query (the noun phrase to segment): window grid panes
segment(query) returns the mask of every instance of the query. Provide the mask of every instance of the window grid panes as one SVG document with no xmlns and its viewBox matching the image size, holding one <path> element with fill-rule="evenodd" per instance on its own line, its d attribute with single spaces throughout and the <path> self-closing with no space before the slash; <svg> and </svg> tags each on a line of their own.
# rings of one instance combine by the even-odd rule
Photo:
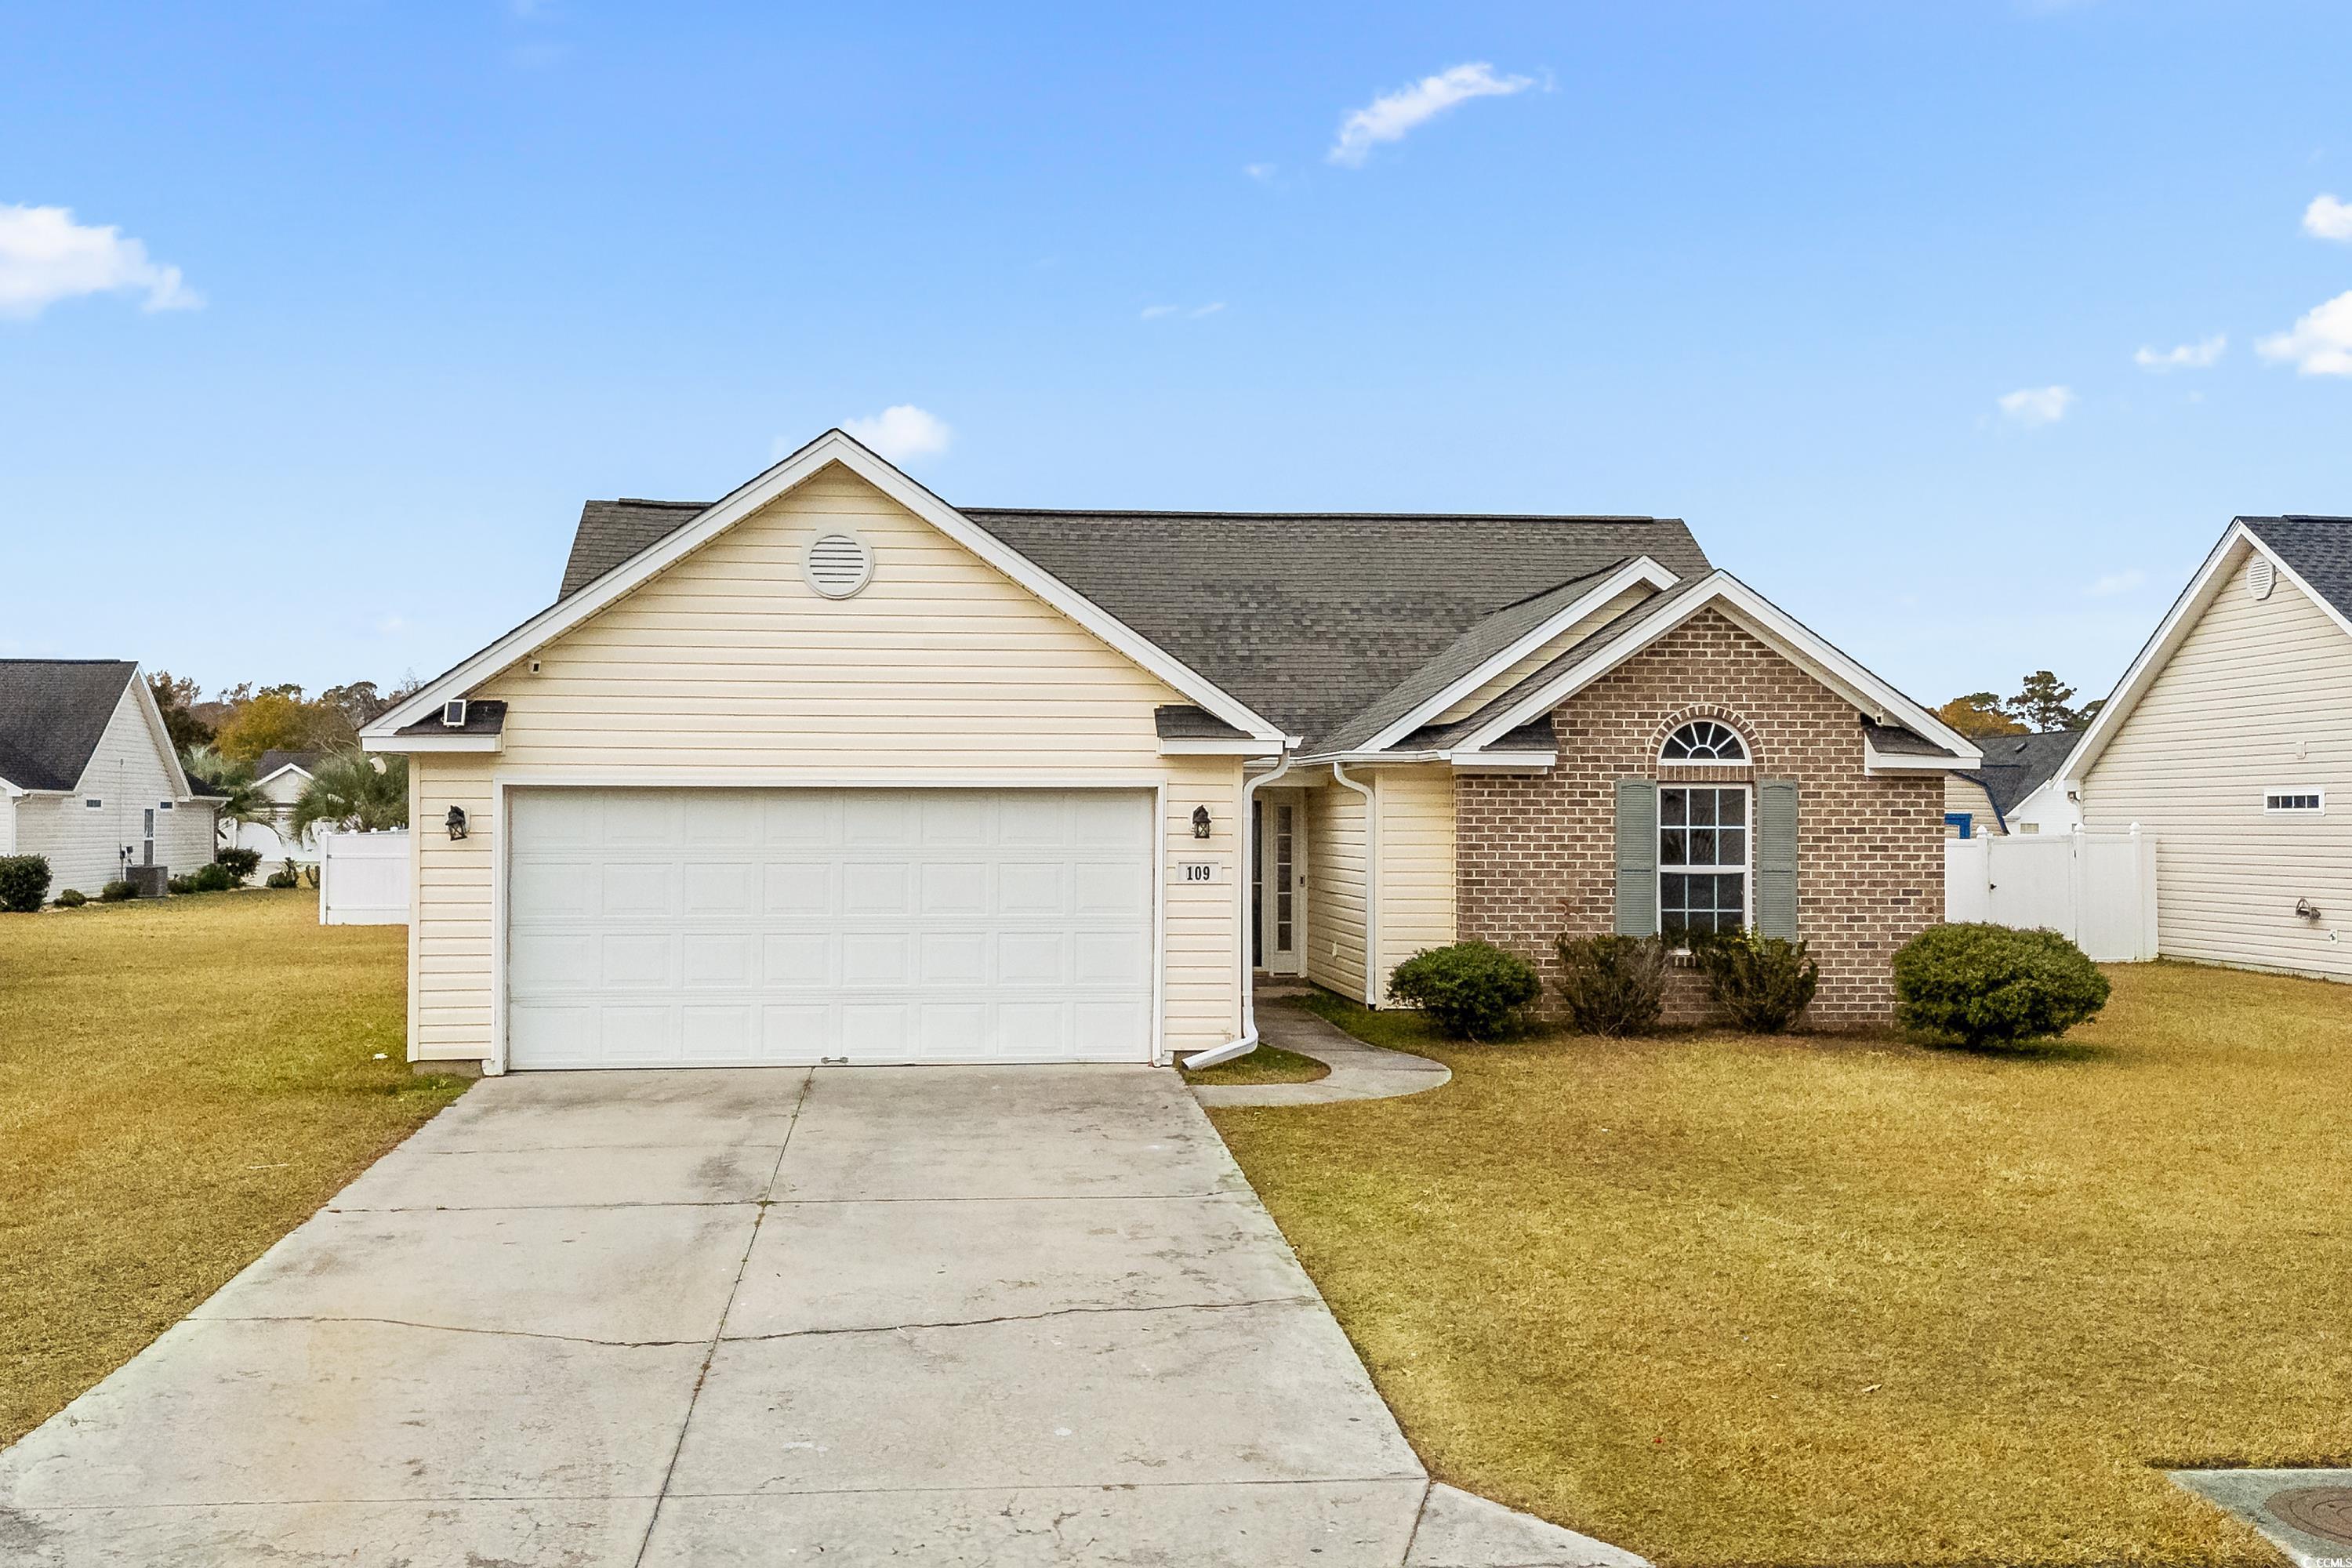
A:
<svg viewBox="0 0 2352 1568">
<path fill-rule="evenodd" d="M 2323 812 L 2324 801 L 2322 792 L 2307 789 L 2266 790 L 2264 798 L 2266 812 L 2273 814 L 2315 815 Z"/>
<path fill-rule="evenodd" d="M 1659 789 L 1659 904 L 1662 931 L 1671 942 L 1686 941 L 1691 934 L 1737 931 L 1747 923 L 1750 839 L 1748 792 L 1745 786 L 1669 786 Z"/>
<path fill-rule="evenodd" d="M 1677 727 L 1666 739 L 1660 752 L 1662 761 L 1687 763 L 1744 763 L 1749 760 L 1740 735 L 1727 726 L 1713 721 L 1695 721 Z"/>
</svg>

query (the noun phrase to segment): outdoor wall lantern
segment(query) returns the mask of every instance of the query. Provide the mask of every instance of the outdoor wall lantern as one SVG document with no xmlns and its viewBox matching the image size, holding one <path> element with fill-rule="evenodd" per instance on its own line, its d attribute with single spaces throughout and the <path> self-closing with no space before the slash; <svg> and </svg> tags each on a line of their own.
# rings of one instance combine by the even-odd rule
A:
<svg viewBox="0 0 2352 1568">
<path fill-rule="evenodd" d="M 1198 839 L 1206 839 L 1211 837 L 1212 826 L 1211 814 L 1206 806 L 1196 806 L 1191 817 L 1193 837 Z"/>
<path fill-rule="evenodd" d="M 446 824 L 450 840 L 459 840 L 467 837 L 467 816 L 462 807 L 454 805 L 449 808 L 446 820 Z"/>
</svg>

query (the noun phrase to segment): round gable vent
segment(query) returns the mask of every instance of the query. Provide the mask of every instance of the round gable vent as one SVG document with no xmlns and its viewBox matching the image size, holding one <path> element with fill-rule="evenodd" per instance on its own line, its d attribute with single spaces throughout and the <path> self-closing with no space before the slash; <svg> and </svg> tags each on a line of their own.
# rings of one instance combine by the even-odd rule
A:
<svg viewBox="0 0 2352 1568">
<path fill-rule="evenodd" d="M 2251 597 L 2258 601 L 2268 599 L 2273 590 L 2275 583 L 2275 567 L 2267 557 L 2257 555 L 2248 565 L 2246 576 L 2246 585 Z"/>
<path fill-rule="evenodd" d="M 861 538 L 848 532 L 830 532 L 819 535 L 808 547 L 804 564 L 807 580 L 815 592 L 831 598 L 844 598 L 856 594 L 870 582 L 873 571 L 873 551 Z"/>
</svg>

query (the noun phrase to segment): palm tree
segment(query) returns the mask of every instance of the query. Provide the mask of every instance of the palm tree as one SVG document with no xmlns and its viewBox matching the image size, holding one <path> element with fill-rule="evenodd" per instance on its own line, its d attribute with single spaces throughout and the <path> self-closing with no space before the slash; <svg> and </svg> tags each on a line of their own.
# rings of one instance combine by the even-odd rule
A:
<svg viewBox="0 0 2352 1568">
<path fill-rule="evenodd" d="M 376 831 L 406 827 L 409 816 L 407 760 L 400 755 L 371 757 L 353 750 L 332 753 L 317 766 L 295 806 L 288 836 L 298 840 L 314 824 L 335 829 Z"/>
<path fill-rule="evenodd" d="M 215 814 L 216 834 L 224 847 L 233 843 L 236 825 L 268 821 L 275 805 L 257 787 L 249 766 L 226 757 L 214 746 L 207 743 L 191 747 L 182 757 L 183 766 L 192 784 L 217 800 Z"/>
</svg>

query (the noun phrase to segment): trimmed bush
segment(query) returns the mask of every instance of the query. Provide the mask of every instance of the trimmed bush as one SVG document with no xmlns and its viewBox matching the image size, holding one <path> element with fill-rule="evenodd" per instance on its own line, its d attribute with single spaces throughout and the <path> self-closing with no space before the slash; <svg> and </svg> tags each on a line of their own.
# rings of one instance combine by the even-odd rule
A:
<svg viewBox="0 0 2352 1568">
<path fill-rule="evenodd" d="M 51 879 L 51 869 L 45 857 L 29 854 L 0 858 L 0 911 L 36 913 L 45 901 Z"/>
<path fill-rule="evenodd" d="M 1420 952 L 1396 968 L 1389 984 L 1389 997 L 1419 1006 L 1449 1038 L 1489 1041 L 1510 1028 L 1521 1009 L 1540 995 L 1540 982 L 1534 968 L 1523 959 L 1482 942 L 1470 942 Z"/>
<path fill-rule="evenodd" d="M 265 879 L 265 885 L 271 889 L 289 889 L 299 886 L 299 876 L 291 867 L 272 872 Z"/>
<path fill-rule="evenodd" d="M 215 863 L 228 868 L 240 883 L 253 876 L 257 869 L 260 858 L 259 852 L 254 848 L 221 848 L 216 852 Z"/>
<path fill-rule="evenodd" d="M 1561 936 L 1555 942 L 1561 972 L 1557 984 L 1575 1028 L 1581 1032 L 1610 1037 L 1646 1032 L 1657 1026 L 1663 1010 L 1668 952 L 1660 938 L 1612 934 L 1583 938 Z"/>
<path fill-rule="evenodd" d="M 188 876 L 168 877 L 166 883 L 167 892 L 176 895 L 189 894 L 195 890 L 193 884 L 193 878 Z"/>
<path fill-rule="evenodd" d="M 2075 944 L 2055 931 L 2018 930 L 1993 924 L 1962 923 L 1929 927 L 1898 951 L 1893 964 L 1900 1022 L 1909 1027 L 1972 1046 L 2005 1046 L 2055 1037 L 2100 1012 L 2109 995 L 2110 984 Z"/>
<path fill-rule="evenodd" d="M 233 889 L 240 885 L 240 879 L 228 866 L 217 863 L 202 867 L 188 878 L 189 890 L 198 893 L 208 893 Z"/>
<path fill-rule="evenodd" d="M 66 889 L 59 892 L 55 901 L 59 906 L 65 908 L 79 908 L 89 901 L 87 896 L 76 889 Z"/>
<path fill-rule="evenodd" d="M 126 879 L 112 879 L 104 884 L 99 896 L 100 901 L 110 903 L 126 901 L 137 897 L 137 889 L 133 883 Z"/>
<path fill-rule="evenodd" d="M 1733 1027 L 1754 1033 L 1779 1033 L 1792 1026 L 1817 992 L 1819 965 L 1810 958 L 1807 943 L 1762 936 L 1748 929 L 1698 939 L 1693 942 L 1694 957 L 1706 980 L 1714 1006 Z"/>
</svg>

